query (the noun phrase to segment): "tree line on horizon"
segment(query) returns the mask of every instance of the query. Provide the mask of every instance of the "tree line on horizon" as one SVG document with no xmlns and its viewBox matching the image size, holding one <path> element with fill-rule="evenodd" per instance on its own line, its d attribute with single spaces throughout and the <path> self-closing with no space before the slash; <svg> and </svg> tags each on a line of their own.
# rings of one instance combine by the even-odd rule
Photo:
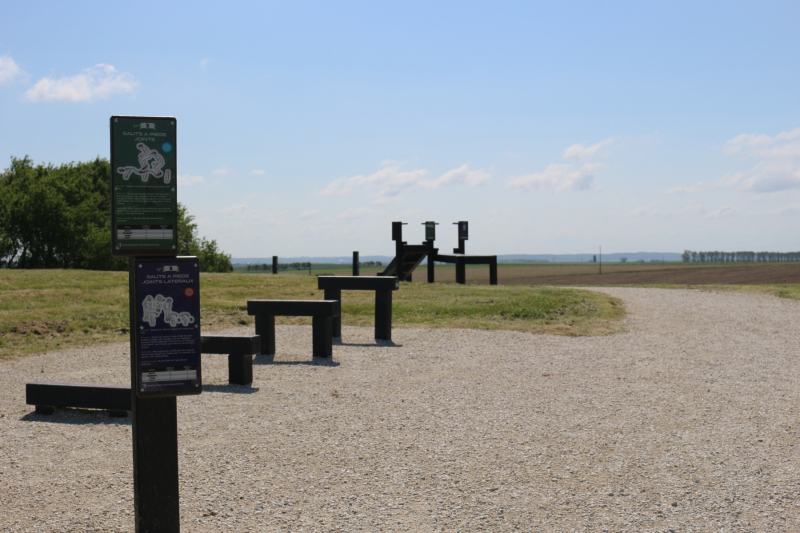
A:
<svg viewBox="0 0 800 533">
<path fill-rule="evenodd" d="M 795 262 L 800 261 L 800 252 L 764 252 L 742 251 L 732 252 L 710 251 L 695 251 L 685 250 L 682 255 L 682 262 L 716 263 L 739 262 Z"/>
<path fill-rule="evenodd" d="M 108 159 L 98 157 L 94 161 L 69 163 L 58 166 L 41 164 L 35 165 L 29 156 L 21 158 L 11 157 L 11 166 L 0 173 L 0 268 L 36 269 L 51 268 L 67 268 L 97 270 L 128 270 L 128 259 L 111 255 L 111 194 L 110 189 L 111 169 Z M 197 236 L 197 225 L 185 206 L 178 203 L 178 255 L 198 256 L 201 272 L 232 272 L 231 257 L 220 250 L 216 241 Z"/>
</svg>

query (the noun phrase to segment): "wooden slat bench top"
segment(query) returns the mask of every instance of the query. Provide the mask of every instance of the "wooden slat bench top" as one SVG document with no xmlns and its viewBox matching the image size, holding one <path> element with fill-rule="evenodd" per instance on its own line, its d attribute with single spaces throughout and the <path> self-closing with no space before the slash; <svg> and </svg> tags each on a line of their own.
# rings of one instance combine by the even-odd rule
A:
<svg viewBox="0 0 800 533">
<path fill-rule="evenodd" d="M 201 335 L 201 353 L 214 354 L 227 354 L 250 355 L 260 353 L 261 341 L 260 336 L 256 335 L 251 336 L 233 335 Z"/>
<path fill-rule="evenodd" d="M 324 317 L 332 317 L 340 315 L 340 302 L 337 300 L 248 300 L 247 305 L 248 315 L 265 316 L 301 316 Z"/>
<path fill-rule="evenodd" d="M 399 290 L 399 279 L 395 276 L 318 276 L 318 289 L 323 290 L 329 289 L 340 290 L 364 290 L 368 291 L 387 290 Z"/>
</svg>

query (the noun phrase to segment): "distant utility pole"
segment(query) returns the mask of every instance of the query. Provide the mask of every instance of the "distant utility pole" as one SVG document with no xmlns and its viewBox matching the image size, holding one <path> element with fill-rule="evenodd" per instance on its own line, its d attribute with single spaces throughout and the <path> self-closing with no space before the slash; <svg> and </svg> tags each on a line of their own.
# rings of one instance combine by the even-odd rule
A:
<svg viewBox="0 0 800 533">
<path fill-rule="evenodd" d="M 599 274 L 602 274 L 602 246 L 600 246 L 599 249 Z"/>
</svg>

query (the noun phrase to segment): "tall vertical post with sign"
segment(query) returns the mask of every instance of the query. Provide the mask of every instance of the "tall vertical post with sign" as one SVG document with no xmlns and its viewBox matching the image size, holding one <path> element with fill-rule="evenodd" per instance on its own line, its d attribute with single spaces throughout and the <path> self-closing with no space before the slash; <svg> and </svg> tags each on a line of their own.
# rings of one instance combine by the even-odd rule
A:
<svg viewBox="0 0 800 533">
<path fill-rule="evenodd" d="M 199 265 L 197 257 L 178 257 L 177 161 L 176 122 L 175 117 L 145 117 L 113 116 L 110 121 L 111 145 L 112 255 L 130 257 L 129 287 L 131 332 L 131 371 L 135 528 L 136 533 L 180 532 L 176 396 L 202 393 L 200 346 Z"/>
<path fill-rule="evenodd" d="M 426 240 L 425 243 L 428 249 L 427 258 L 427 279 L 428 283 L 435 283 L 435 274 L 434 270 L 435 266 L 435 258 L 438 250 L 434 249 L 434 244 L 436 237 L 436 230 L 435 226 L 439 224 L 434 221 L 427 221 L 422 224 L 425 226 L 425 236 Z"/>
</svg>

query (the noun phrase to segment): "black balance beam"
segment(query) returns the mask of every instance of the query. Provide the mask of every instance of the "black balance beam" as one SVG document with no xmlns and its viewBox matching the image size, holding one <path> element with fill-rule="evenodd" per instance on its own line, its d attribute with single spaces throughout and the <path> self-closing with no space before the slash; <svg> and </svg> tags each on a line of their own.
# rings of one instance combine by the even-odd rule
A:
<svg viewBox="0 0 800 533">
<path fill-rule="evenodd" d="M 131 386 L 41 382 L 26 383 L 26 404 L 35 405 L 37 414 L 52 414 L 55 407 L 64 408 L 68 407 L 75 408 L 108 410 L 111 416 L 126 416 L 131 409 Z"/>
</svg>

